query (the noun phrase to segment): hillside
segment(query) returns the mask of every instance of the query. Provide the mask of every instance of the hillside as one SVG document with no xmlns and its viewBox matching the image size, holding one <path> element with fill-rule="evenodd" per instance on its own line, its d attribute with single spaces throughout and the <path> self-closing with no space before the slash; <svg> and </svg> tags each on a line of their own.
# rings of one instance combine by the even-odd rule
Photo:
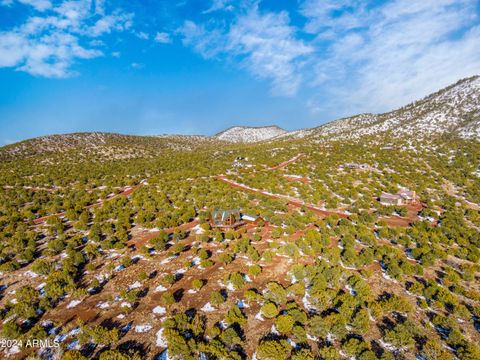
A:
<svg viewBox="0 0 480 360">
<path fill-rule="evenodd" d="M 334 121 L 313 129 L 308 129 L 290 133 L 288 137 L 309 137 L 317 139 L 340 140 L 353 140 L 368 136 L 392 138 L 401 137 L 408 137 L 418 139 L 447 134 L 467 138 L 480 139 L 480 76 L 461 80 L 455 84 L 450 86 L 411 104 L 394 111 L 383 114 L 364 114 Z"/>
<path fill-rule="evenodd" d="M 215 141 L 215 139 L 201 136 L 187 136 L 179 135 L 157 136 L 137 136 L 116 134 L 112 133 L 93 132 L 91 133 L 77 133 L 57 135 L 51 135 L 27 140 L 0 148 L 0 160 L 9 160 L 39 156 L 52 156 L 67 153 L 74 154 L 76 159 L 90 157 L 98 159 L 110 160 L 127 159 L 157 156 L 161 153 L 168 150 L 189 151 L 196 149 L 198 146 L 207 145 Z"/>
<path fill-rule="evenodd" d="M 231 142 L 236 143 L 250 143 L 264 141 L 272 139 L 279 136 L 287 133 L 287 131 L 276 126 L 255 127 L 251 127 L 235 126 L 221 132 L 215 135 L 214 137 L 219 140 Z"/>
</svg>

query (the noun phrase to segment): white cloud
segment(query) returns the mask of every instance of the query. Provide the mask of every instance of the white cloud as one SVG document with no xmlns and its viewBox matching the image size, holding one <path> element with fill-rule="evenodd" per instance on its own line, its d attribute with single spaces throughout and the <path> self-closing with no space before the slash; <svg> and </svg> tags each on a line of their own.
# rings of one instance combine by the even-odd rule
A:
<svg viewBox="0 0 480 360">
<path fill-rule="evenodd" d="M 205 58 L 213 58 L 223 51 L 224 51 L 226 44 L 225 34 L 223 33 L 223 29 L 208 29 L 203 25 L 194 23 L 193 21 L 185 21 L 182 27 L 177 30 L 183 37 L 183 45 L 192 47 L 194 50 Z"/>
<path fill-rule="evenodd" d="M 106 0 L 95 0 L 95 11 L 97 14 L 104 15 L 105 13 Z"/>
<path fill-rule="evenodd" d="M 172 41 L 169 34 L 165 32 L 157 32 L 155 36 L 154 41 L 159 43 L 166 44 L 171 43 Z"/>
<path fill-rule="evenodd" d="M 134 69 L 141 69 L 145 67 L 146 66 L 142 63 L 138 63 L 134 62 L 132 64 L 131 62 L 131 67 Z"/>
<path fill-rule="evenodd" d="M 0 33 L 0 67 L 12 67 L 16 65 L 21 62 L 24 57 L 24 50 L 27 46 L 27 42 L 25 38 L 19 34 L 13 33 Z"/>
<path fill-rule="evenodd" d="M 243 63 L 253 74 L 261 78 L 267 78 L 273 80 L 273 89 L 275 93 L 290 96 L 296 94 L 302 80 L 300 70 L 302 57 L 313 52 L 312 48 L 295 38 L 295 29 L 289 25 L 289 17 L 286 12 L 261 14 L 255 9 L 239 19 L 231 28 L 228 37 L 228 50 L 241 56 L 245 56 Z"/>
<path fill-rule="evenodd" d="M 137 35 L 136 36 L 141 39 L 146 40 L 148 40 L 150 36 L 148 36 L 150 35 L 144 32 L 139 32 L 135 34 Z"/>
<path fill-rule="evenodd" d="M 348 30 L 359 26 L 364 15 L 364 4 L 353 0 L 306 0 L 302 5 L 300 10 L 302 14 L 308 18 L 305 28 L 306 32 L 319 34 L 326 31 L 330 28 Z M 341 17 L 337 17 L 336 13 L 340 11 L 344 12 Z M 355 12 L 351 11 L 352 7 L 355 3 Z"/>
<path fill-rule="evenodd" d="M 19 71 L 24 71 L 37 76 L 60 78 L 66 77 L 76 74 L 70 69 L 77 60 L 95 58 L 103 55 L 102 51 L 96 48 L 104 44 L 98 38 L 113 31 L 121 31 L 130 27 L 132 15 L 124 13 L 118 10 L 111 14 L 105 15 L 100 15 L 92 10 L 90 1 L 82 0 L 67 0 L 39 15 L 31 16 L 21 25 L 7 31 L 0 32 L 0 67 L 13 67 Z"/>
<path fill-rule="evenodd" d="M 66 73 L 67 75 L 73 59 L 89 59 L 103 55 L 99 50 L 91 49 L 86 49 L 78 44 L 78 39 L 69 34 L 61 33 L 57 33 L 50 35 L 46 35 L 38 42 L 29 45 L 28 52 L 28 56 L 23 65 L 17 69 L 34 75 L 50 77 L 63 77 Z M 54 61 L 49 61 L 51 59 Z"/>
<path fill-rule="evenodd" d="M 302 13 L 308 19 L 305 30 L 317 35 L 316 45 L 325 49 L 321 59 L 311 59 L 314 68 L 315 86 L 326 89 L 338 99 L 332 106 L 341 106 L 348 112 L 377 111 L 385 111 L 405 104 L 464 77 L 478 73 L 480 68 L 480 30 L 474 2 L 467 0 L 418 0 L 406 2 L 401 0 L 393 0 L 379 7 L 367 8 L 352 1 L 331 1 L 309 0 L 303 4 Z M 311 101 L 312 107 L 318 109 L 318 102 Z"/>
<path fill-rule="evenodd" d="M 232 0 L 213 0 L 211 7 L 203 12 L 203 14 L 207 14 L 218 11 L 222 10 L 225 11 L 231 11 L 235 8 L 231 4 Z"/>
<path fill-rule="evenodd" d="M 44 11 L 51 8 L 53 6 L 52 5 L 51 1 L 47 0 L 19 0 L 21 3 L 30 5 L 39 11 Z"/>
<path fill-rule="evenodd" d="M 290 25 L 290 20 L 287 12 L 274 13 L 270 12 L 261 14 L 257 4 L 245 13 L 240 14 L 227 29 L 217 26 L 208 29 L 205 25 L 199 25 L 187 20 L 179 31 L 184 37 L 183 41 L 185 45 L 189 46 L 206 58 L 211 58 L 223 54 L 239 60 L 241 65 L 258 78 L 271 80 L 273 93 L 279 95 L 292 96 L 296 94 L 302 81 L 301 69 L 305 55 L 312 53 L 313 49 L 302 41 L 296 38 L 296 29 Z"/>
<path fill-rule="evenodd" d="M 40 11 L 44 11 L 51 8 L 52 4 L 50 0 L 19 0 L 17 1 L 23 4 L 28 5 L 33 6 L 36 10 Z M 14 0 L 1 0 L 0 5 L 6 6 L 10 6 L 13 4 Z"/>
<path fill-rule="evenodd" d="M 105 46 L 105 42 L 99 39 L 94 39 L 88 42 L 89 46 L 96 47 L 100 47 Z"/>
</svg>

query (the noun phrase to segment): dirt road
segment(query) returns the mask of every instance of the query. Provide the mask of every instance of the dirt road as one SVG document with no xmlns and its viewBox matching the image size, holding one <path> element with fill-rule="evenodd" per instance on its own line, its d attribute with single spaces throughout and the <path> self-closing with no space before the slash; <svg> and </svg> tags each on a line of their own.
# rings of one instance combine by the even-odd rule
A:
<svg viewBox="0 0 480 360">
<path fill-rule="evenodd" d="M 113 200 L 121 196 L 126 197 L 130 196 L 131 194 L 147 182 L 143 179 L 139 184 L 132 187 L 126 187 L 122 192 L 93 204 L 86 206 L 85 209 L 96 208 L 101 206 L 104 202 Z M 50 218 L 54 216 L 61 218 L 61 219 L 65 217 L 65 212 L 62 212 L 50 215 L 49 215 L 32 220 L 35 225 L 39 225 L 44 223 Z"/>
<path fill-rule="evenodd" d="M 228 184 L 233 187 L 241 189 L 247 191 L 260 194 L 266 196 L 277 199 L 282 199 L 287 200 L 289 204 L 298 207 L 305 207 L 310 210 L 311 210 L 320 215 L 324 216 L 333 215 L 337 215 L 342 218 L 346 218 L 349 216 L 346 214 L 341 212 L 322 209 L 312 204 L 305 203 L 305 202 L 299 199 L 291 197 L 281 194 L 276 194 L 272 193 L 262 190 L 254 188 L 248 186 L 234 181 L 226 178 L 225 176 L 218 176 L 217 179 L 223 182 Z"/>
</svg>

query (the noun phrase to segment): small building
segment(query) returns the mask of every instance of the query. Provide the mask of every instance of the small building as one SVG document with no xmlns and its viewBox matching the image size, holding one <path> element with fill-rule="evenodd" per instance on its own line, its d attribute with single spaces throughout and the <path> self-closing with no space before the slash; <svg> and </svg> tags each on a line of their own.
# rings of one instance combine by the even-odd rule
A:
<svg viewBox="0 0 480 360">
<path fill-rule="evenodd" d="M 241 219 L 247 223 L 257 224 L 261 221 L 263 221 L 263 218 L 259 216 L 255 215 L 241 214 Z"/>
<path fill-rule="evenodd" d="M 402 206 L 407 205 L 414 204 L 418 203 L 418 198 L 415 191 L 405 190 L 401 190 L 395 194 L 386 193 L 382 193 L 379 199 L 380 203 L 384 205 L 391 206 Z"/>
<path fill-rule="evenodd" d="M 243 156 L 237 156 L 233 162 L 232 166 L 235 168 L 240 168 L 246 166 L 246 161 L 248 161 L 248 158 L 242 157 Z"/>
<path fill-rule="evenodd" d="M 370 165 L 369 165 L 365 163 L 361 164 L 357 163 L 345 163 L 345 164 L 341 166 L 344 168 L 353 169 L 362 170 L 366 170 L 370 169 Z"/>
<path fill-rule="evenodd" d="M 257 224 L 261 221 L 263 221 L 262 217 L 255 215 L 244 214 L 237 210 L 214 210 L 211 215 L 210 222 L 212 228 L 229 229 L 234 229 L 240 226 L 244 225 L 248 223 L 253 224 Z"/>
<path fill-rule="evenodd" d="M 384 193 L 382 193 L 379 199 L 379 200 L 382 205 L 391 206 L 397 206 L 402 205 L 402 201 L 401 197 L 396 194 Z"/>
<path fill-rule="evenodd" d="M 213 210 L 211 216 L 210 221 L 212 228 L 223 228 L 234 229 L 244 224 L 244 222 L 241 217 L 239 210 Z"/>
</svg>

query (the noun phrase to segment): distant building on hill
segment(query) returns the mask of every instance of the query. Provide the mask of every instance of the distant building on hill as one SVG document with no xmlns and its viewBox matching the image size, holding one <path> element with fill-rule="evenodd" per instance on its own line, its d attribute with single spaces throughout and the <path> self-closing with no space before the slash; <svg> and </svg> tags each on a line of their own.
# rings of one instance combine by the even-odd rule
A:
<svg viewBox="0 0 480 360">
<path fill-rule="evenodd" d="M 229 229 L 234 229 L 247 223 L 256 223 L 263 219 L 259 218 L 261 217 L 244 214 L 241 214 L 239 210 L 216 210 L 212 211 L 210 219 L 211 226 L 214 228 Z"/>
<path fill-rule="evenodd" d="M 357 163 L 346 163 L 342 165 L 343 168 L 354 169 L 362 170 L 366 170 L 370 169 L 370 165 L 369 165 L 365 163 L 361 164 Z"/>
<path fill-rule="evenodd" d="M 395 194 L 386 193 L 382 193 L 379 200 L 381 204 L 389 206 L 400 206 L 414 204 L 418 203 L 418 198 L 415 191 L 405 190 L 401 190 Z"/>
<path fill-rule="evenodd" d="M 234 168 L 238 168 L 245 167 L 248 160 L 249 159 L 241 156 L 237 156 L 239 157 L 236 157 L 232 164 Z"/>
<path fill-rule="evenodd" d="M 395 150 L 396 148 L 396 147 L 392 145 L 388 145 L 381 148 L 383 150 Z"/>
</svg>

